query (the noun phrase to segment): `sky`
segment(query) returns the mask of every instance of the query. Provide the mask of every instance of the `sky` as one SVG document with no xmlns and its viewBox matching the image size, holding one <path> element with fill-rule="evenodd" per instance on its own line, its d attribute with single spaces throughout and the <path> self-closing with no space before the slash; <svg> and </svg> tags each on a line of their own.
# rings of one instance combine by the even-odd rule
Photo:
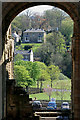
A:
<svg viewBox="0 0 80 120">
<path fill-rule="evenodd" d="M 35 13 L 37 13 L 41 15 L 41 13 L 42 15 L 45 10 L 49 10 L 53 8 L 53 6 L 45 5 L 39 5 L 41 6 L 36 6 L 28 8 L 29 10 Z M 25 14 L 25 12 L 27 9 L 23 11 Z M 22 12 L 20 13 L 21 15 L 22 13 Z"/>
<path fill-rule="evenodd" d="M 37 6 L 29 8 L 31 10 L 34 12 L 36 12 L 36 11 L 40 13 L 40 14 L 44 12 L 45 10 L 49 10 L 53 8 L 53 6 L 45 5 L 39 5 L 41 6 Z"/>
</svg>

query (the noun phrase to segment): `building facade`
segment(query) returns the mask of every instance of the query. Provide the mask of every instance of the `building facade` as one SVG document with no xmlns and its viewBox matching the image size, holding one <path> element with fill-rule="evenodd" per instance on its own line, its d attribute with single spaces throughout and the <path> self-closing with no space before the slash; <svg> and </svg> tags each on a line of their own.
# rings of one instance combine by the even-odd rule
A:
<svg viewBox="0 0 80 120">
<path fill-rule="evenodd" d="M 21 40 L 25 43 L 42 43 L 42 38 L 44 42 L 44 37 L 45 31 L 41 29 L 29 29 L 23 32 L 23 40 Z"/>
<path fill-rule="evenodd" d="M 16 32 L 15 30 L 13 34 L 12 32 L 12 36 L 14 39 L 15 44 L 16 43 L 19 42 L 20 38 L 20 37 Z"/>
<path fill-rule="evenodd" d="M 29 61 L 33 62 L 33 51 L 32 50 L 28 51 L 24 50 L 25 51 L 20 50 L 16 50 L 18 51 L 15 51 L 15 55 L 20 54 L 23 56 L 23 60 L 25 61 Z"/>
</svg>

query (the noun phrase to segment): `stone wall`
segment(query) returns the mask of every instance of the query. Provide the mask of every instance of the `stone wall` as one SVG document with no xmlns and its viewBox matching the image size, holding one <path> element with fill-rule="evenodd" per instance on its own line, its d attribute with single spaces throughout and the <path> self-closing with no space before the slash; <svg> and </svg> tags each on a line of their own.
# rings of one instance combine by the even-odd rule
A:
<svg viewBox="0 0 80 120">
<path fill-rule="evenodd" d="M 1 96 L 3 92 L 4 95 L 5 87 L 4 88 L 5 81 L 5 77 L 6 79 L 5 72 L 6 72 L 5 69 L 5 65 L 2 65 L 3 62 L 4 64 L 4 61 L 2 60 L 4 49 L 6 33 L 9 26 L 11 22 L 16 16 L 17 14 L 21 12 L 25 9 L 33 6 L 40 5 L 44 5 L 42 4 L 49 5 L 50 5 L 61 8 L 63 10 L 69 14 L 73 20 L 74 21 L 74 25 L 73 38 L 74 44 L 72 46 L 72 59 L 73 63 L 72 68 L 73 66 L 72 77 L 72 98 L 73 110 L 72 110 L 74 114 L 74 120 L 80 120 L 80 3 L 78 2 L 55 2 L 52 0 L 50 1 L 52 2 L 48 2 L 44 0 L 40 0 L 42 1 L 40 2 L 37 0 L 35 1 L 37 2 L 25 2 L 18 0 L 18 2 L 3 2 L 1 6 L 2 6 L 2 26 L 3 30 L 2 28 L 3 38 L 3 43 L 1 39 L 0 42 L 1 40 L 0 45 L 1 47 L 0 48 L 1 52 L 0 50 L 0 57 L 2 61 L 1 60 L 0 73 L 0 78 L 2 86 L 0 92 Z M 2 111 L 2 108 L 0 108 L 0 111 Z M 1 103 L 2 99 L 2 97 L 0 100 Z M 1 117 L 3 115 L 1 114 L 0 114 Z M 5 63 L 6 62 L 7 62 L 6 60 Z M 2 82 L 3 80 L 3 84 Z"/>
<path fill-rule="evenodd" d="M 13 119 L 19 120 L 17 119 L 22 120 L 27 120 L 25 119 L 30 120 L 28 119 L 33 120 L 29 118 L 33 116 L 33 113 L 32 106 L 29 102 L 29 100 L 32 100 L 30 99 L 29 98 L 29 94 L 26 93 L 22 87 L 16 87 L 15 84 L 15 80 L 11 79 L 13 80 L 7 80 L 7 114 L 6 119 L 9 120 L 15 120 Z"/>
<path fill-rule="evenodd" d="M 38 88 L 32 88 L 30 86 L 28 90 L 29 94 L 33 94 L 40 93 L 40 89 Z"/>
<path fill-rule="evenodd" d="M 5 43 L 6 41 L 5 45 L 4 56 L 4 61 L 6 61 L 6 70 L 8 71 L 9 79 L 13 79 L 14 78 L 13 71 L 13 67 L 14 53 L 14 39 L 12 39 L 11 34 L 11 25 L 10 25 L 7 32 L 6 36 L 6 40 Z"/>
</svg>

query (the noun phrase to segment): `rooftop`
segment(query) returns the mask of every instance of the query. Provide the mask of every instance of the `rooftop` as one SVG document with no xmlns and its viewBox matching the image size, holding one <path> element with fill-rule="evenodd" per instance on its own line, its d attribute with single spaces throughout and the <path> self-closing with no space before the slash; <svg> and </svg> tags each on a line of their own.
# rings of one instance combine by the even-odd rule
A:
<svg viewBox="0 0 80 120">
<path fill-rule="evenodd" d="M 28 29 L 24 31 L 24 33 L 29 32 L 46 32 L 42 29 L 35 29 L 31 28 L 33 29 Z"/>
<path fill-rule="evenodd" d="M 22 55 L 30 54 L 30 51 L 23 50 L 25 51 L 21 50 L 17 50 L 16 52 L 15 50 L 15 54 L 24 54 Z"/>
</svg>

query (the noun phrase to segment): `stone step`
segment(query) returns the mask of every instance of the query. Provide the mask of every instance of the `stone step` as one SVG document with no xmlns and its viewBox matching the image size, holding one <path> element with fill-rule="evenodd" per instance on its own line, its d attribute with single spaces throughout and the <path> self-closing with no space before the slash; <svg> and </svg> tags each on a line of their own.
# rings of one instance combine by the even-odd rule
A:
<svg viewBox="0 0 80 120">
<path fill-rule="evenodd" d="M 56 120 L 58 118 L 56 117 L 41 117 L 40 120 Z"/>
<path fill-rule="evenodd" d="M 35 115 L 40 115 L 42 117 L 56 117 L 62 114 L 60 113 L 62 112 L 35 112 Z"/>
</svg>

